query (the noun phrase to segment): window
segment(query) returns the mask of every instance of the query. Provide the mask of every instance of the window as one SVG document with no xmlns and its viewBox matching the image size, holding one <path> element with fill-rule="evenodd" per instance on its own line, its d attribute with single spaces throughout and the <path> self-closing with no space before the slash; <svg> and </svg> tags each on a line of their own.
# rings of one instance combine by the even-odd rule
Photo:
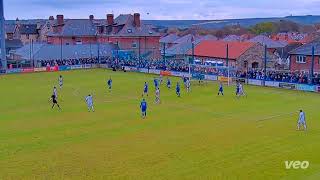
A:
<svg viewBox="0 0 320 180">
<path fill-rule="evenodd" d="M 76 43 L 74 43 L 78 45 L 82 44 L 82 39 L 80 38 L 76 38 Z"/>
<path fill-rule="evenodd" d="M 132 48 L 137 48 L 138 46 L 136 42 L 133 42 L 132 44 Z"/>
<path fill-rule="evenodd" d="M 298 55 L 300 56 L 296 56 L 296 62 L 299 63 L 306 63 L 306 56 L 304 56 Z"/>
<path fill-rule="evenodd" d="M 29 34 L 26 34 L 26 38 L 29 39 L 30 38 Z"/>
</svg>

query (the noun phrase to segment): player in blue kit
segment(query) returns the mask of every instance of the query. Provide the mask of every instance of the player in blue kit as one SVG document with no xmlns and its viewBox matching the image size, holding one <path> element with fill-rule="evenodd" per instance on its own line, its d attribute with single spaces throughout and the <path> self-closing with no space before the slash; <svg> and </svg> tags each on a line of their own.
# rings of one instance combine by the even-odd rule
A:
<svg viewBox="0 0 320 180">
<path fill-rule="evenodd" d="M 224 93 L 223 84 L 220 82 L 218 94 L 219 96 L 221 94 L 223 97 Z"/>
<path fill-rule="evenodd" d="M 112 88 L 112 81 L 111 76 L 107 82 L 107 84 L 108 86 L 110 92 Z"/>
<path fill-rule="evenodd" d="M 168 77 L 167 79 L 167 88 L 170 89 L 171 87 L 171 81 Z"/>
<path fill-rule="evenodd" d="M 177 82 L 176 89 L 176 93 L 179 98 L 181 96 L 180 91 L 180 86 L 179 82 Z"/>
<path fill-rule="evenodd" d="M 146 95 L 148 96 L 148 83 L 146 81 L 144 85 L 143 96 Z"/>
<path fill-rule="evenodd" d="M 147 101 L 146 103 L 145 99 L 143 99 L 140 104 L 140 108 L 142 113 L 142 117 L 143 119 L 146 118 L 147 114 Z"/>
<path fill-rule="evenodd" d="M 236 86 L 236 96 L 238 97 L 240 93 L 240 83 L 238 82 Z"/>
<path fill-rule="evenodd" d="M 187 87 L 187 77 L 184 77 L 183 75 L 183 82 L 185 87 Z"/>
<path fill-rule="evenodd" d="M 154 78 L 154 83 L 155 89 L 157 89 L 159 84 L 158 79 Z"/>
</svg>

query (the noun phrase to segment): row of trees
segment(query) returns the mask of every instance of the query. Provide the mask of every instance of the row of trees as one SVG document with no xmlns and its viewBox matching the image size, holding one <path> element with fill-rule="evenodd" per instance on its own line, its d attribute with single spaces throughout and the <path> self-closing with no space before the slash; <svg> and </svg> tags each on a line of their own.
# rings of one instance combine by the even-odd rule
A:
<svg viewBox="0 0 320 180">
<path fill-rule="evenodd" d="M 292 21 L 280 20 L 281 21 L 273 22 L 265 22 L 257 24 L 255 26 L 248 28 L 243 27 L 239 25 L 236 25 L 226 26 L 221 29 L 211 29 L 211 30 L 192 27 L 193 28 L 183 29 L 179 29 L 175 28 L 171 29 L 168 29 L 167 33 L 176 33 L 179 35 L 185 35 L 190 33 L 194 33 L 202 35 L 206 35 L 209 34 L 217 36 L 219 38 L 221 38 L 231 34 L 237 35 L 250 34 L 275 34 L 281 32 L 293 32 L 308 33 L 312 33 L 316 32 L 320 30 L 320 24 L 308 25 L 304 25 L 293 22 Z"/>
</svg>

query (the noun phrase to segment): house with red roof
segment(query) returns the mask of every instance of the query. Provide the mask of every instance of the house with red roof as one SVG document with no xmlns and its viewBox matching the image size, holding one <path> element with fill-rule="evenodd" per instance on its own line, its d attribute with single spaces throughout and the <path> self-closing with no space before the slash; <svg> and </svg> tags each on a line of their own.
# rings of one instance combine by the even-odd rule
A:
<svg viewBox="0 0 320 180">
<path fill-rule="evenodd" d="M 208 61 L 215 61 L 220 63 L 222 62 L 226 67 L 227 63 L 227 45 L 228 47 L 228 54 L 229 66 L 243 70 L 259 68 L 264 68 L 264 47 L 260 43 L 231 41 L 230 42 L 224 41 L 208 41 L 203 41 L 196 45 L 194 51 L 195 59 L 203 61 L 201 62 Z M 267 52 L 268 62 L 267 64 L 268 68 L 274 68 L 277 57 L 271 53 Z M 187 54 L 192 55 L 191 50 Z"/>
</svg>

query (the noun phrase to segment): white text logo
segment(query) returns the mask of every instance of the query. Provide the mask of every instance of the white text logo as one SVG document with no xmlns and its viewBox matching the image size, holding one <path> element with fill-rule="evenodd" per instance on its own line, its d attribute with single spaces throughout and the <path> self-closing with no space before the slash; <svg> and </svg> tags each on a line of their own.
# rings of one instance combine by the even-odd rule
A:
<svg viewBox="0 0 320 180">
<path fill-rule="evenodd" d="M 309 161 L 285 161 L 285 165 L 286 169 L 307 169 L 309 166 Z"/>
</svg>

